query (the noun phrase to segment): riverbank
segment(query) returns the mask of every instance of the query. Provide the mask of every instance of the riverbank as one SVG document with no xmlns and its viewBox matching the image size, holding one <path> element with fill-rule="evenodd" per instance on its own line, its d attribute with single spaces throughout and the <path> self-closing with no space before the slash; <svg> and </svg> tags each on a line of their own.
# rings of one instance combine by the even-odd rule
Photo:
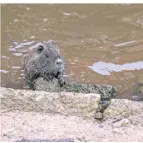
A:
<svg viewBox="0 0 143 143">
<path fill-rule="evenodd" d="M 103 114 L 103 119 L 99 120 L 95 119 L 97 111 L 98 111 L 100 96 L 99 94 L 93 94 L 69 93 L 61 92 L 57 93 L 53 93 L 41 91 L 21 90 L 17 90 L 5 88 L 1 88 L 1 109 L 1 141 L 14 141 L 29 140 L 33 141 L 39 139 L 39 140 L 56 141 L 120 141 L 143 141 L 143 102 L 137 102 L 124 99 L 112 99 L 111 102 Z"/>
</svg>

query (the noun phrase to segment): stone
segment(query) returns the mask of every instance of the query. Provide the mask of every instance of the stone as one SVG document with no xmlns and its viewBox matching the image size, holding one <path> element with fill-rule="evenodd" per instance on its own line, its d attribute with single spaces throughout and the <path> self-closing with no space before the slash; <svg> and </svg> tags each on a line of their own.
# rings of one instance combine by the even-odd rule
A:
<svg viewBox="0 0 143 143">
<path fill-rule="evenodd" d="M 120 119 L 129 117 L 131 115 L 135 115 L 141 113 L 143 110 L 143 106 L 142 102 L 133 101 L 125 99 L 111 99 L 111 102 L 110 103 L 104 112 L 104 117 L 107 118 L 118 118 Z"/>
<path fill-rule="evenodd" d="M 56 113 L 64 115 L 71 115 L 78 116 L 86 118 L 93 118 L 93 120 L 96 112 L 97 112 L 100 100 L 100 96 L 99 94 L 95 94 L 89 93 L 91 94 L 79 93 L 73 93 L 65 92 L 55 93 L 42 91 L 22 90 L 13 90 L 6 88 L 2 88 L 1 86 L 1 110 L 5 111 L 7 109 L 13 110 L 17 110 L 29 112 L 31 111 L 38 112 Z"/>
</svg>

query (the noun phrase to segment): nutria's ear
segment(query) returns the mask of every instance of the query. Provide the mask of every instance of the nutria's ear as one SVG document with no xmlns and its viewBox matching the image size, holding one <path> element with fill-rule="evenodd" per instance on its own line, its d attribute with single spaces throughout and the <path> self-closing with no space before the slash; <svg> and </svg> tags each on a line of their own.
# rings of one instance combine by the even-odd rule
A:
<svg viewBox="0 0 143 143">
<path fill-rule="evenodd" d="M 59 49 L 59 47 L 54 41 L 50 40 L 47 42 L 45 42 L 48 47 L 51 48 L 55 49 Z"/>
<path fill-rule="evenodd" d="M 43 51 L 44 47 L 41 45 L 39 45 L 37 49 L 37 52 L 40 53 Z"/>
</svg>

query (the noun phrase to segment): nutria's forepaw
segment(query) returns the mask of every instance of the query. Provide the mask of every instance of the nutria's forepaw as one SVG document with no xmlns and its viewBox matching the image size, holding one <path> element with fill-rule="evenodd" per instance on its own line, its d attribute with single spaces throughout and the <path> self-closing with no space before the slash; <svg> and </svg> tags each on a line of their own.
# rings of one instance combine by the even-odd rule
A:
<svg viewBox="0 0 143 143">
<path fill-rule="evenodd" d="M 58 80 L 59 83 L 61 87 L 65 85 L 66 83 L 64 79 L 62 78 Z"/>
</svg>

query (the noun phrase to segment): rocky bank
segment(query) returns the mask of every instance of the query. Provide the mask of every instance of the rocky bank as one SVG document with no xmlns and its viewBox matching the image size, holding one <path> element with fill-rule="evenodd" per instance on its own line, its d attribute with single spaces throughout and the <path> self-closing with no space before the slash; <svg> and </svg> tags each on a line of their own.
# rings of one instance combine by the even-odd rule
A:
<svg viewBox="0 0 143 143">
<path fill-rule="evenodd" d="M 58 93 L 42 91 L 20 90 L 16 90 L 8 88 L 4 88 L 0 87 L 1 95 L 1 109 L 1 141 L 62 141 L 60 142 L 67 141 L 126 141 L 143 141 L 143 103 L 141 102 L 132 101 L 125 99 L 111 99 L 110 103 L 103 112 L 99 112 L 100 104 L 100 94 L 87 93 L 59 92 Z"/>
</svg>

